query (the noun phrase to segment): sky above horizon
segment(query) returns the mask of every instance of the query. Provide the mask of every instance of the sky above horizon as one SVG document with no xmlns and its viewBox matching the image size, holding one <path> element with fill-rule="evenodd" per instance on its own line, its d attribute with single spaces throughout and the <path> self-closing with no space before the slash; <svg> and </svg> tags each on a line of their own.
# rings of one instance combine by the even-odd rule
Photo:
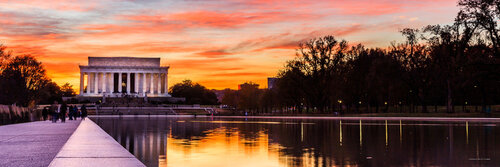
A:
<svg viewBox="0 0 500 167">
<path fill-rule="evenodd" d="M 403 39 L 398 31 L 404 28 L 418 28 L 431 24 L 451 24 L 459 9 L 456 0 L 326 0 L 300 1 L 258 0 L 254 1 L 240 0 L 217 1 L 213 0 L 174 0 L 170 1 L 154 0 L 51 0 L 0 0 L 0 42 L 15 54 L 32 54 L 43 63 L 50 78 L 60 85 L 69 82 L 78 91 L 80 75 L 78 65 L 86 65 L 88 56 L 109 57 L 161 57 L 161 64 L 169 67 L 169 87 L 185 79 L 190 79 L 211 89 L 236 88 L 238 84 L 250 81 L 260 84 L 262 88 L 267 87 L 267 77 L 276 76 L 287 60 L 295 58 L 295 50 L 299 42 L 326 35 L 333 35 L 339 39 L 345 39 L 351 44 L 361 43 L 369 47 L 386 47 L 393 41 L 402 41 Z"/>
</svg>

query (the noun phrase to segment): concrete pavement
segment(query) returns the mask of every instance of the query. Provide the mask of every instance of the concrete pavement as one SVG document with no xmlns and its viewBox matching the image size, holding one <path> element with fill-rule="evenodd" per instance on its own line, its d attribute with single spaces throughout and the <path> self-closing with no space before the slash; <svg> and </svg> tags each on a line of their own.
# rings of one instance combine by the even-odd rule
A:
<svg viewBox="0 0 500 167">
<path fill-rule="evenodd" d="M 85 167 L 102 166 L 111 167 L 115 166 L 118 167 L 139 166 L 141 167 L 146 166 L 124 148 L 109 135 L 91 120 L 86 118 L 80 125 L 66 143 L 56 157 L 50 164 L 51 167 L 65 167 L 69 166 L 76 167 Z"/>
<path fill-rule="evenodd" d="M 66 123 L 52 123 L 49 121 L 41 121 L 0 126 L 0 166 L 32 167 L 43 166 L 48 166 L 62 147 L 73 133 L 80 123 L 80 121 L 72 121 L 66 120 Z"/>
</svg>

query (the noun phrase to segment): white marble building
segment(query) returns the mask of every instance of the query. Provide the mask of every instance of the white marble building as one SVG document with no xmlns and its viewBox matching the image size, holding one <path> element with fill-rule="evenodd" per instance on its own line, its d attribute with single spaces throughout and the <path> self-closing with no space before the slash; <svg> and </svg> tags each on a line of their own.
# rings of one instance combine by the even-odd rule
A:
<svg viewBox="0 0 500 167">
<path fill-rule="evenodd" d="M 120 97 L 124 95 L 128 95 L 140 97 L 171 97 L 168 93 L 168 66 L 164 67 L 160 66 L 160 58 L 148 58 L 126 57 L 88 57 L 88 66 L 80 65 L 80 96 L 87 97 Z"/>
</svg>

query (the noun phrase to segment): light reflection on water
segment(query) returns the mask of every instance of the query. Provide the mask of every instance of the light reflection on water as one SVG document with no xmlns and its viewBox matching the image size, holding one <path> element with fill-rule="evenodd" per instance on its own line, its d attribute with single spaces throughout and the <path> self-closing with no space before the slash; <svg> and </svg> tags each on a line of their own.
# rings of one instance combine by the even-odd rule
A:
<svg viewBox="0 0 500 167">
<path fill-rule="evenodd" d="M 500 133 L 497 129 L 497 123 L 463 121 L 457 122 L 397 121 L 348 120 L 266 119 L 204 118 L 156 117 L 144 117 L 138 118 L 130 117 L 120 118 L 98 117 L 92 119 L 123 146 L 148 166 L 281 166 L 342 166 L 346 165 L 363 166 L 474 166 L 479 165 L 492 166 L 500 164 L 500 145 L 495 143 Z"/>
</svg>

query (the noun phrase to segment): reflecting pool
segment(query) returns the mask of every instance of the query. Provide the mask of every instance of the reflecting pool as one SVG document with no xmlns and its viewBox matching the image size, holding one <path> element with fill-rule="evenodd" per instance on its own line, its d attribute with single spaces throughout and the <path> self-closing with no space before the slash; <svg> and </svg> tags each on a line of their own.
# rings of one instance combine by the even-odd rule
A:
<svg viewBox="0 0 500 167">
<path fill-rule="evenodd" d="M 346 165 L 359 166 L 498 166 L 500 162 L 500 131 L 498 122 L 450 121 L 411 121 L 389 120 L 349 120 L 327 119 L 263 119 L 259 118 L 249 119 L 242 118 L 178 117 L 155 117 L 97 117 L 91 118 L 103 129 L 147 166 L 215 166 L 246 166 L 250 167 L 263 166 L 342 166 Z"/>
</svg>

